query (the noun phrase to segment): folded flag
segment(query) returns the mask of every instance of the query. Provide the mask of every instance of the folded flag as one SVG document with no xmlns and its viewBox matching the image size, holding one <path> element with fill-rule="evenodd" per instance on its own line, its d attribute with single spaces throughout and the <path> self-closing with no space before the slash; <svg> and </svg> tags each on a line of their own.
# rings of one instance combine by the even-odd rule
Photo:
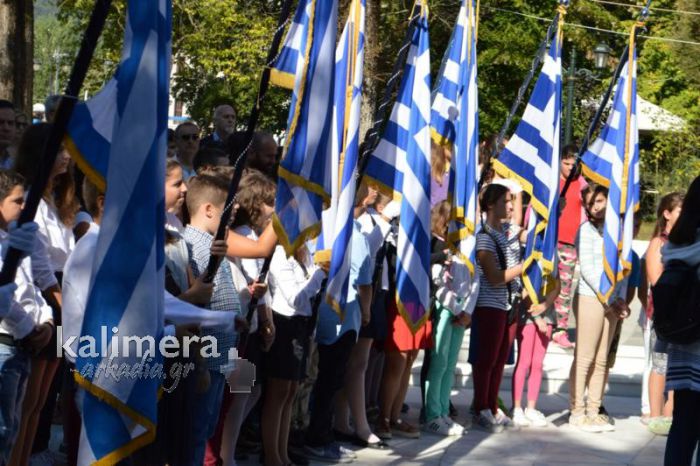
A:
<svg viewBox="0 0 700 466">
<path fill-rule="evenodd" d="M 401 200 L 401 205 L 397 246 L 396 299 L 398 310 L 410 329 L 415 333 L 424 324 L 429 315 L 430 305 L 430 166 L 431 147 L 430 124 L 431 101 L 430 65 L 427 0 L 418 0 L 413 9 L 419 12 L 411 23 L 412 30 L 411 41 L 396 102 L 379 143 L 367 162 L 366 176 L 388 195 Z"/>
<path fill-rule="evenodd" d="M 158 395 L 162 380 L 147 368 L 163 364 L 159 353 L 149 347 L 141 355 L 134 347 L 129 352 L 114 346 L 112 334 L 117 328 L 117 338 L 151 339 L 158 345 L 163 334 L 163 293 L 153 293 L 164 288 L 164 193 L 170 61 L 171 5 L 169 0 L 153 1 L 129 0 L 122 59 L 114 77 L 98 97 L 82 105 L 70 124 L 71 137 L 77 134 L 101 134 L 106 154 L 91 152 L 100 146 L 93 139 L 86 142 L 85 160 L 97 161 L 102 165 L 92 173 L 101 175 L 106 184 L 104 215 L 97 243 L 92 276 L 81 335 L 91 336 L 100 352 L 95 354 L 87 341 L 81 341 L 76 362 L 76 381 L 85 390 L 78 464 L 113 465 L 155 439 Z M 109 102 L 106 108 L 94 107 L 100 102 Z"/>
<path fill-rule="evenodd" d="M 350 6 L 348 18 L 336 50 L 333 114 L 331 205 L 322 213 L 322 232 L 318 239 L 316 261 L 330 262 L 327 290 L 327 301 L 340 316 L 345 308 L 349 282 L 351 259 L 351 241 L 354 220 L 353 216 L 359 153 L 359 134 L 363 73 L 365 34 L 365 0 L 353 0 Z"/>
<path fill-rule="evenodd" d="M 330 203 L 331 181 L 331 147 L 332 119 L 324 117 L 333 114 L 333 90 L 335 67 L 334 53 L 336 44 L 337 18 L 337 2 L 302 0 L 299 4 L 293 25 L 286 38 L 282 54 L 273 66 L 276 76 L 287 76 L 287 85 L 290 79 L 289 71 L 295 69 L 294 86 L 282 159 L 278 171 L 279 177 L 273 225 L 281 244 L 289 256 L 302 244 L 320 233 L 322 209 Z"/>
<path fill-rule="evenodd" d="M 503 177 L 517 179 L 531 198 L 532 212 L 530 216 L 523 268 L 523 283 L 534 303 L 540 303 L 548 277 L 553 275 L 557 250 L 560 158 L 561 97 L 562 93 L 561 56 L 563 41 L 563 20 L 568 2 L 560 2 L 556 35 L 544 60 L 543 66 L 521 120 L 514 134 L 494 164 L 495 171 Z"/>
<path fill-rule="evenodd" d="M 639 146 L 638 141 L 636 72 L 637 74 L 637 56 L 635 44 L 635 25 L 630 36 L 628 54 L 615 89 L 615 94 L 611 113 L 599 136 L 583 155 L 583 171 L 585 175 L 609 188 L 603 238 L 604 271 L 602 275 L 598 292 L 598 297 L 601 302 L 608 303 L 618 284 L 630 273 L 632 265 L 632 255 L 634 212 L 638 209 L 640 196 Z"/>
</svg>

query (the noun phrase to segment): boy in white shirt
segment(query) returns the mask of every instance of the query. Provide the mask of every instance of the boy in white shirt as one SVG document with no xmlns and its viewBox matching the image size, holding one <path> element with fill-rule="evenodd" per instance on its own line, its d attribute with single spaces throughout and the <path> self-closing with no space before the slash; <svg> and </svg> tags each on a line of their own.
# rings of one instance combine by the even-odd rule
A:
<svg viewBox="0 0 700 466">
<path fill-rule="evenodd" d="M 19 265 L 14 283 L 0 287 L 0 357 L 0 439 L 0 466 L 5 464 L 15 443 L 20 424 L 22 401 L 30 371 L 30 356 L 39 352 L 49 343 L 53 330 L 52 311 L 43 298 L 40 291 L 34 284 L 30 257 L 24 257 Z M 10 246 L 19 249 L 26 255 L 33 253 L 37 226 L 34 222 L 27 223 L 18 228 L 14 228 L 13 222 L 17 220 L 24 204 L 24 181 L 20 175 L 0 169 L 0 257 L 4 258 L 6 251 Z"/>
</svg>

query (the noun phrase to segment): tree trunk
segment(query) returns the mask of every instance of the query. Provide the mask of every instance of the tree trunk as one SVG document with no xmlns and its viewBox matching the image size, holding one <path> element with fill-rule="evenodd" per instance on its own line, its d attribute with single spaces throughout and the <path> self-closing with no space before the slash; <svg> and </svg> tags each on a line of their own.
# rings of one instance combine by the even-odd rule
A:
<svg viewBox="0 0 700 466">
<path fill-rule="evenodd" d="M 33 72 L 33 0 L 0 0 L 0 99 L 11 100 L 18 109 L 30 115 L 32 106 Z"/>
<path fill-rule="evenodd" d="M 379 103 L 380 95 L 380 87 L 381 83 L 377 78 L 379 67 L 380 50 L 379 39 L 379 31 L 381 0 L 366 0 L 366 7 L 365 32 L 365 45 L 364 70 L 363 97 L 361 109 L 360 134 L 364 139 L 364 134 L 372 125 L 374 114 Z"/>
</svg>

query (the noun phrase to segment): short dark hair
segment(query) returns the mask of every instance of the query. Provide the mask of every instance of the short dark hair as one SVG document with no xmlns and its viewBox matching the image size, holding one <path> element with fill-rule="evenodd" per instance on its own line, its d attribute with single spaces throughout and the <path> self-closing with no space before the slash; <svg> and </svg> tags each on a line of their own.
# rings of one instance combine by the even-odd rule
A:
<svg viewBox="0 0 700 466">
<path fill-rule="evenodd" d="M 12 102 L 8 101 L 9 100 L 0 99 L 0 109 L 10 109 L 15 110 L 15 107 Z"/>
<path fill-rule="evenodd" d="M 178 125 L 175 130 L 175 136 L 179 136 L 181 128 L 185 127 L 186 126 L 192 126 L 200 130 L 199 126 L 193 121 L 189 120 Z"/>
<path fill-rule="evenodd" d="M 577 146 L 573 144 L 570 144 L 563 147 L 561 153 L 561 160 L 565 160 L 577 157 L 578 153 L 579 150 Z"/>
<path fill-rule="evenodd" d="M 0 169 L 0 202 L 1 202 L 10 195 L 11 191 L 17 186 L 24 186 L 25 181 L 23 177 L 15 171 L 9 170 L 4 170 Z"/>
<path fill-rule="evenodd" d="M 223 150 L 209 146 L 201 149 L 196 153 L 193 159 L 193 167 L 196 173 L 201 168 L 207 166 L 217 166 L 221 165 L 219 159 L 223 158 L 228 160 L 228 155 Z"/>
<path fill-rule="evenodd" d="M 499 199 L 511 191 L 506 186 L 499 184 L 493 183 L 486 186 L 481 192 L 479 197 L 479 201 L 480 209 L 482 213 L 487 213 L 490 209 Z"/>
<path fill-rule="evenodd" d="M 215 205 L 224 204 L 228 193 L 228 185 L 226 181 L 223 177 L 204 174 L 192 177 L 188 182 L 188 190 L 186 198 L 186 203 L 189 214 L 194 215 L 202 205 L 208 202 Z"/>
</svg>

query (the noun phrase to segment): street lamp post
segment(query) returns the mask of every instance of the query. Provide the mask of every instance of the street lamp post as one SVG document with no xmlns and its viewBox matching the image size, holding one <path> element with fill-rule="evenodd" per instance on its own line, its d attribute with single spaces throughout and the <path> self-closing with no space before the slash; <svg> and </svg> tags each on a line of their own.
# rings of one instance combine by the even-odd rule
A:
<svg viewBox="0 0 700 466">
<path fill-rule="evenodd" d="M 567 71 L 567 105 L 564 116 L 565 120 L 564 142 L 565 146 L 572 143 L 572 128 L 574 97 L 576 74 L 595 77 L 595 73 L 583 68 L 576 70 L 576 49 L 572 46 L 570 57 L 570 63 Z M 608 68 L 608 60 L 612 51 L 608 45 L 602 42 L 597 44 L 593 50 L 594 58 L 594 66 L 597 72 Z"/>
</svg>

